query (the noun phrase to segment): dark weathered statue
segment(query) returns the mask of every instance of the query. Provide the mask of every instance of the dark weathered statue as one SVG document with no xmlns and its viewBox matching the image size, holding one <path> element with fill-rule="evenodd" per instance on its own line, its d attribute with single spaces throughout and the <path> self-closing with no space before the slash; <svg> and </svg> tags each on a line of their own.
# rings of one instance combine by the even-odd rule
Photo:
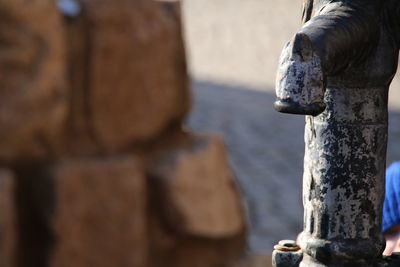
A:
<svg viewBox="0 0 400 267">
<path fill-rule="evenodd" d="M 381 257 L 385 242 L 381 232 L 382 208 L 383 204 L 387 138 L 387 107 L 388 89 L 397 68 L 399 42 L 400 0 L 307 0 L 304 4 L 303 18 L 304 26 L 285 47 L 281 56 L 276 84 L 277 100 L 274 107 L 280 112 L 306 115 L 304 175 L 303 179 L 304 229 L 300 236 L 300 243 L 302 258 L 300 266 L 390 266 Z M 300 256 L 295 261 L 292 254 L 290 260 L 276 260 L 276 266 L 297 266 Z M 281 252 L 275 251 L 275 256 Z"/>
</svg>

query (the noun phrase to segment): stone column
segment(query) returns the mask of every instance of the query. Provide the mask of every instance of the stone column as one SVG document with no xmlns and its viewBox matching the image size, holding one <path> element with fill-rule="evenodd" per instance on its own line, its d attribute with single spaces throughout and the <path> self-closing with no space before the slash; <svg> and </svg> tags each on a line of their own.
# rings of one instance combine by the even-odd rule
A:
<svg viewBox="0 0 400 267">
<path fill-rule="evenodd" d="M 384 242 L 381 232 L 382 207 L 384 192 L 384 182 L 387 134 L 387 90 L 383 87 L 374 87 L 370 88 L 328 88 L 326 92 L 327 106 L 326 111 L 316 117 L 306 116 L 305 144 L 306 143 L 303 181 L 304 227 L 300 242 L 304 253 L 304 259 L 300 266 L 373 266 L 373 262 L 380 256 L 384 248 Z M 321 264 L 315 261 L 326 263 Z"/>
<path fill-rule="evenodd" d="M 348 266 L 377 266 L 382 260 L 381 254 L 385 245 L 381 230 L 387 138 L 387 107 L 388 87 L 396 70 L 398 49 L 395 37 L 390 30 L 392 25 L 388 15 L 391 11 L 390 6 L 373 0 L 369 1 L 339 1 L 331 4 L 324 1 L 307 1 L 311 5 L 305 6 L 305 16 L 316 15 L 311 19 L 285 48 L 281 58 L 277 82 L 278 101 L 274 104 L 278 111 L 306 115 L 304 172 L 303 181 L 304 229 L 299 238 L 303 254 L 302 267 L 323 266 L 335 267 Z"/>
</svg>

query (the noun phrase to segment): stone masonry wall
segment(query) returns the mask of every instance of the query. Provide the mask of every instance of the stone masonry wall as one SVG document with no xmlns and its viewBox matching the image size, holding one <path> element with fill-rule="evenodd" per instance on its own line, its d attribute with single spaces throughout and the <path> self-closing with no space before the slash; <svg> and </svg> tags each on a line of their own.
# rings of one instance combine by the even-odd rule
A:
<svg viewBox="0 0 400 267">
<path fill-rule="evenodd" d="M 190 108 L 190 93 L 181 28 L 179 2 L 142 0 L 82 0 L 77 2 L 80 12 L 74 16 L 62 14 L 55 0 L 0 0 L 0 266 L 13 267 L 230 267 L 244 254 L 246 229 L 241 200 L 234 176 L 229 166 L 223 140 L 215 135 L 189 132 L 182 128 L 182 122 Z"/>
</svg>

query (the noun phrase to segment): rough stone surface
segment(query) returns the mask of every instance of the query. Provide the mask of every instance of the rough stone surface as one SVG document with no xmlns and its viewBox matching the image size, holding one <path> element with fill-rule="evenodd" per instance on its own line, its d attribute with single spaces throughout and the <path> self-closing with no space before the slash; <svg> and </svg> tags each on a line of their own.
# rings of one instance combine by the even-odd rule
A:
<svg viewBox="0 0 400 267">
<path fill-rule="evenodd" d="M 314 115 L 322 112 L 325 107 L 323 101 L 326 82 L 324 73 L 322 71 L 321 61 L 318 55 L 310 49 L 311 45 L 308 37 L 303 34 L 297 34 L 284 48 L 281 55 L 276 80 L 276 88 L 277 102 L 275 102 L 275 108 L 281 112 L 288 113 L 305 114 Z M 302 77 L 302 83 L 299 82 L 299 77 Z"/>
<path fill-rule="evenodd" d="M 299 265 L 301 261 L 303 256 L 301 251 L 282 251 L 274 250 L 272 256 L 272 266 L 275 267 L 299 267 Z"/>
<path fill-rule="evenodd" d="M 162 203 L 161 209 L 165 211 L 164 215 L 170 226 L 179 232 L 200 237 L 215 238 L 221 238 L 235 235 L 244 229 L 244 221 L 241 202 L 233 174 L 227 162 L 224 143 L 220 137 L 209 135 L 188 136 L 189 140 L 185 143 L 157 156 L 151 173 L 152 181 L 161 195 Z"/>
<path fill-rule="evenodd" d="M 17 217 L 16 206 L 14 195 L 15 191 L 15 183 L 13 174 L 9 171 L 1 168 L 0 173 L 0 266 L 15 266 L 15 259 L 17 242 L 16 221 Z"/>
<path fill-rule="evenodd" d="M 351 96 L 342 89 L 327 88 L 327 111 L 316 117 L 307 116 L 305 137 L 306 143 L 305 164 L 303 180 L 304 191 L 303 196 L 305 213 L 304 217 L 305 223 L 302 238 L 302 247 L 306 248 L 306 244 L 318 243 L 327 244 L 325 248 L 329 254 L 331 258 L 343 259 L 346 252 L 351 250 L 351 255 L 361 255 L 360 258 L 370 255 L 379 256 L 384 242 L 381 235 L 382 223 L 382 206 L 384 193 L 385 160 L 386 154 L 387 128 L 386 88 L 372 88 L 352 89 Z M 326 260 L 324 255 L 321 251 L 321 260 Z M 308 249 L 316 249 L 311 244 Z M 353 244 L 358 244 L 353 249 Z M 334 244 L 340 241 L 340 245 Z"/>
<path fill-rule="evenodd" d="M 14 160 L 37 159 L 51 156 L 63 125 L 67 110 L 67 101 L 65 77 L 65 48 L 63 36 L 64 32 L 60 14 L 57 10 L 54 0 L 32 1 L 14 0 L 16 1 L 0 1 L 0 82 L 1 86 L 0 93 L 0 161 L 7 162 Z"/>
<path fill-rule="evenodd" d="M 384 195 L 386 152 L 388 127 L 388 112 L 387 101 L 389 85 L 396 71 L 398 62 L 398 49 L 396 41 L 391 30 L 395 25 L 381 19 L 394 11 L 386 6 L 378 5 L 379 1 L 372 0 L 353 4 L 345 1 L 334 2 L 312 1 L 306 2 L 304 15 L 310 14 L 299 34 L 306 36 L 298 44 L 296 38 L 292 42 L 297 51 L 302 50 L 309 54 L 316 53 L 320 56 L 322 64 L 303 72 L 297 71 L 294 75 L 296 83 L 288 79 L 277 85 L 283 91 L 293 94 L 300 84 L 307 84 L 310 76 L 319 80 L 321 72 L 328 77 L 324 100 L 327 109 L 316 114 L 305 112 L 310 116 L 306 116 L 305 147 L 303 185 L 304 229 L 299 238 L 299 243 L 305 256 L 299 265 L 303 267 L 320 266 L 375 266 L 385 247 L 385 241 L 382 234 L 382 210 Z M 308 59 L 304 57 L 280 61 L 281 67 L 287 64 L 301 68 Z M 293 98 L 292 106 L 302 105 L 301 98 Z M 285 68 L 288 76 L 292 76 L 291 68 Z M 319 88 L 307 87 L 320 92 Z M 294 115 L 300 112 L 288 111 Z M 371 42 L 365 43 L 366 38 Z"/>
<path fill-rule="evenodd" d="M 112 2 L 101 0 L 84 0 L 82 2 L 88 35 L 86 71 L 87 75 L 85 87 L 84 114 L 89 125 L 92 136 L 103 150 L 113 152 L 123 150 L 134 143 L 148 140 L 158 135 L 173 122 L 181 120 L 189 109 L 189 92 L 187 76 L 185 55 L 181 33 L 179 3 L 164 3 L 142 0 L 135 1 L 123 0 L 117 0 Z"/>
</svg>

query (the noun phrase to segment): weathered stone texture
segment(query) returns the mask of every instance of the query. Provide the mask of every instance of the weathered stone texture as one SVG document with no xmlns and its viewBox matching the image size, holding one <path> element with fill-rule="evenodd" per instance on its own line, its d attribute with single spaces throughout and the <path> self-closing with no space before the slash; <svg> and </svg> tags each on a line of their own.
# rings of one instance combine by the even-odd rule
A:
<svg viewBox="0 0 400 267">
<path fill-rule="evenodd" d="M 9 1 L 1 0 L 0 5 L 0 146 L 0 161 L 7 162 L 16 160 L 35 159 L 49 157 L 53 152 L 55 143 L 63 125 L 67 110 L 66 86 L 64 76 L 65 57 L 64 30 L 60 15 L 56 8 L 54 0 L 29 1 L 17 0 Z"/>
<path fill-rule="evenodd" d="M 86 107 L 84 116 L 88 116 L 94 137 L 104 150 L 113 152 L 123 150 L 128 146 L 136 142 L 148 140 L 156 136 L 173 122 L 181 120 L 189 109 L 189 92 L 184 49 L 182 40 L 179 9 L 170 5 L 144 0 L 131 1 L 127 0 L 115 0 L 111 6 L 109 1 L 99 0 L 83 0 L 83 9 L 88 31 L 88 55 L 86 85 Z"/>
<path fill-rule="evenodd" d="M 147 254 L 146 225 L 146 197 L 145 180 L 137 161 L 131 158 L 115 158 L 111 159 L 101 159 L 69 161 L 56 166 L 50 171 L 54 185 L 54 216 L 51 222 L 54 233 L 55 244 L 52 257 L 52 267 L 68 267 L 72 266 L 81 267 L 93 266 L 100 267 L 128 266 L 137 267 L 146 266 Z"/>
<path fill-rule="evenodd" d="M 15 183 L 13 174 L 9 171 L 1 168 L 0 173 L 0 266 L 14 266 L 14 256 L 16 253 L 16 245 L 17 247 L 16 238 L 16 215 L 17 217 L 15 199 L 14 195 L 15 191 Z"/>
</svg>

